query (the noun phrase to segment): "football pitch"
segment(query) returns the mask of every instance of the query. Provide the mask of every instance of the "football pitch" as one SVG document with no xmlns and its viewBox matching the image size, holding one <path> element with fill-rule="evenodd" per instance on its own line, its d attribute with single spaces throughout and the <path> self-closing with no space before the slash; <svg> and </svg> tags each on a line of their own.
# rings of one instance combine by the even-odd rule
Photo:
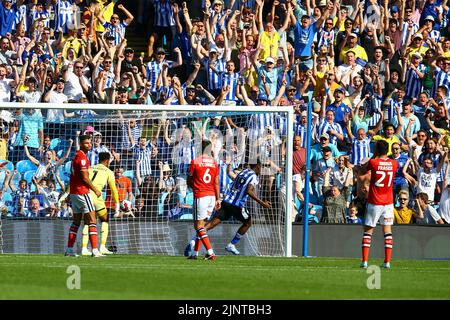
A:
<svg viewBox="0 0 450 320">
<path fill-rule="evenodd" d="M 103 258 L 79 257 L 65 257 L 61 255 L 6 255 L 0 255 L 0 299 L 99 299 L 103 300 L 120 299 L 182 300 L 211 299 L 261 299 L 265 300 L 294 299 L 450 299 L 450 261 L 412 260 L 393 260 L 391 270 L 374 268 L 375 272 L 371 273 L 359 268 L 359 259 L 337 258 L 286 258 L 219 256 L 216 261 L 188 260 L 183 257 L 128 255 L 116 255 Z M 371 259 L 369 265 L 377 266 L 382 263 L 382 259 Z"/>
</svg>

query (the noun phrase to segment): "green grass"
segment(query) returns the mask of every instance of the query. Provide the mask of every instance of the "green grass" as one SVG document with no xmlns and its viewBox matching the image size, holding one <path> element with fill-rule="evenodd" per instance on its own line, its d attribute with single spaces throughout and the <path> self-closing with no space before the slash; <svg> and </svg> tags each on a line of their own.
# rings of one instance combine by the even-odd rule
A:
<svg viewBox="0 0 450 320">
<path fill-rule="evenodd" d="M 182 257 L 119 255 L 98 259 L 87 257 L 65 257 L 58 255 L 0 255 L 0 299 L 171 299 L 312 299 L 450 299 L 450 261 L 430 261 L 394 260 L 390 270 L 381 270 L 381 288 L 372 290 L 367 289 L 367 280 L 372 275 L 359 268 L 359 260 L 343 258 L 275 258 L 220 256 L 216 261 L 188 260 Z M 78 265 L 81 271 L 81 290 L 67 290 L 66 282 L 69 275 L 66 268 L 71 265 Z M 372 259 L 369 264 L 380 265 L 382 260 Z"/>
</svg>

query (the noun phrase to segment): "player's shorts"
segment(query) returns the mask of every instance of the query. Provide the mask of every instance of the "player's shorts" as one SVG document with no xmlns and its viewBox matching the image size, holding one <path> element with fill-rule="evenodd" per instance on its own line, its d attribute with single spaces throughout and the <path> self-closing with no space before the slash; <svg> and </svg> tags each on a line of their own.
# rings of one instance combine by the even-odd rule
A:
<svg viewBox="0 0 450 320">
<path fill-rule="evenodd" d="M 210 217 L 215 207 L 215 204 L 216 200 L 215 196 L 206 196 L 204 197 L 198 198 L 194 200 L 194 212 L 193 216 L 195 221 L 197 221 L 206 219 Z"/>
<path fill-rule="evenodd" d="M 222 221 L 225 221 L 233 217 L 238 220 L 242 222 L 246 222 L 251 218 L 247 209 L 234 206 L 226 202 L 222 201 L 221 206 L 221 208 L 217 214 L 216 217 Z"/>
<path fill-rule="evenodd" d="M 92 198 L 90 194 L 85 194 L 81 195 L 75 194 L 70 194 L 70 198 L 74 214 L 86 214 L 90 212 L 95 212 L 95 207 Z"/>
<path fill-rule="evenodd" d="M 99 216 L 103 216 L 107 214 L 106 206 L 104 200 L 101 198 L 92 197 L 95 199 L 93 201 L 96 213 Z"/>
<path fill-rule="evenodd" d="M 393 225 L 394 217 L 394 204 L 386 205 L 379 205 L 367 204 L 367 208 L 365 216 L 364 224 L 371 227 L 376 227 L 377 221 L 382 225 Z"/>
</svg>

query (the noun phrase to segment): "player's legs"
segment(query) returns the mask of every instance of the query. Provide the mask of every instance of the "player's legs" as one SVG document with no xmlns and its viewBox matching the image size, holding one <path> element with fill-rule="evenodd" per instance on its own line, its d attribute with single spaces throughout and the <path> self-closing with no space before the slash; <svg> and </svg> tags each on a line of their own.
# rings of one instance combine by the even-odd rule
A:
<svg viewBox="0 0 450 320">
<path fill-rule="evenodd" d="M 233 208 L 233 216 L 237 219 L 241 221 L 242 223 L 241 227 L 238 230 L 233 238 L 230 242 L 226 247 L 226 251 L 233 253 L 234 255 L 238 255 L 241 253 L 236 249 L 236 245 L 240 242 L 241 239 L 252 225 L 252 221 L 251 217 L 248 212 L 245 208 L 240 208 L 237 207 Z"/>
<path fill-rule="evenodd" d="M 374 229 L 374 227 L 369 226 L 365 225 L 363 229 L 364 229 L 364 232 L 362 242 L 362 256 L 361 267 L 366 268 L 367 268 L 368 264 L 369 253 L 370 251 L 372 237 Z"/>
<path fill-rule="evenodd" d="M 207 258 L 214 256 L 214 252 L 210 243 L 205 227 L 205 220 L 210 217 L 215 205 L 215 196 L 210 196 L 206 197 L 195 199 L 194 215 L 194 226 L 196 233 L 197 238 L 194 246 L 194 250 L 191 257 L 197 257 L 202 243 L 207 251 Z"/>
<path fill-rule="evenodd" d="M 109 216 L 106 208 L 104 206 L 104 208 L 98 211 L 97 214 L 101 222 L 101 237 L 100 252 L 103 254 L 113 254 L 113 252 L 109 251 L 106 247 L 107 240 L 109 232 Z"/>
<path fill-rule="evenodd" d="M 83 256 L 87 256 L 92 254 L 92 252 L 88 250 L 89 236 L 89 226 L 86 224 L 84 224 L 82 231 L 82 254 Z"/>
<path fill-rule="evenodd" d="M 83 214 L 81 213 L 74 213 L 73 220 L 69 230 L 69 234 L 66 252 L 65 253 L 66 256 L 76 256 L 75 252 L 73 251 L 73 247 L 76 241 L 77 234 L 81 221 Z"/>
<path fill-rule="evenodd" d="M 74 213 L 74 218 L 69 230 L 69 236 L 68 240 L 67 249 L 65 255 L 70 256 L 76 256 L 75 252 L 73 251 L 73 247 L 76 241 L 77 233 L 83 217 L 87 213 L 94 208 L 94 207 L 90 198 L 89 195 L 83 195 L 71 194 L 70 197 Z"/>
<path fill-rule="evenodd" d="M 90 213 L 85 214 L 84 219 L 85 224 L 89 227 L 88 231 L 89 237 L 89 241 L 91 244 L 92 252 L 92 256 L 95 257 L 103 256 L 100 252 L 98 248 L 98 240 L 97 223 L 97 219 L 95 211 L 88 212 Z"/>
<path fill-rule="evenodd" d="M 391 220 L 388 216 L 387 220 L 387 222 L 385 218 L 385 224 L 383 224 L 384 242 L 384 247 L 385 255 L 384 262 L 382 266 L 382 267 L 390 269 L 390 265 L 393 245 L 392 227 L 393 215 Z"/>
<path fill-rule="evenodd" d="M 224 209 L 223 204 L 222 207 L 217 214 L 212 216 L 205 222 L 204 227 L 206 231 L 213 229 L 216 226 L 223 220 L 224 220 L 228 219 L 231 215 Z M 186 247 L 185 250 L 184 255 L 188 257 L 189 256 L 191 255 L 192 250 L 194 250 L 196 239 L 197 241 L 197 235 L 195 235 L 190 241 Z M 194 221 L 197 221 L 196 217 L 194 215 Z M 196 212 L 194 208 L 194 213 Z M 195 201 L 194 204 L 195 206 Z M 195 229 L 195 224 L 194 227 Z"/>
</svg>

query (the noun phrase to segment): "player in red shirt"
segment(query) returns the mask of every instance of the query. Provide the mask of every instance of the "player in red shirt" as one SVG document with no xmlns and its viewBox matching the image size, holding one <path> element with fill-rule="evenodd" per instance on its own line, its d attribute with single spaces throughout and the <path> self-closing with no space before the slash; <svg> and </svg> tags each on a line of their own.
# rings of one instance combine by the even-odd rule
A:
<svg viewBox="0 0 450 320">
<path fill-rule="evenodd" d="M 192 188 L 194 195 L 194 226 L 197 236 L 192 254 L 188 259 L 196 259 L 202 242 L 207 251 L 205 260 L 215 260 L 216 258 L 205 229 L 205 222 L 211 215 L 214 209 L 219 210 L 221 205 L 220 200 L 219 173 L 219 168 L 214 158 L 210 156 L 212 145 L 209 140 L 202 140 L 202 155 L 191 161 L 189 175 L 187 179 L 187 184 Z"/>
<path fill-rule="evenodd" d="M 73 247 L 76 240 L 77 233 L 83 216 L 84 214 L 84 221 L 89 227 L 89 239 L 91 243 L 93 257 L 103 256 L 99 251 L 97 247 L 98 242 L 97 233 L 97 222 L 94 205 L 90 195 L 90 190 L 93 190 L 95 194 L 99 197 L 101 196 L 101 191 L 94 186 L 89 178 L 89 161 L 86 155 L 91 148 L 92 144 L 90 136 L 84 135 L 79 138 L 80 142 L 80 150 L 78 150 L 72 160 L 70 180 L 70 198 L 74 214 L 73 221 L 70 228 L 67 249 L 65 255 L 68 256 L 76 256 Z"/>
<path fill-rule="evenodd" d="M 382 267 L 386 268 L 390 268 L 390 264 L 393 242 L 391 226 L 393 225 L 394 217 L 394 207 L 393 182 L 398 166 L 398 161 L 388 158 L 389 145 L 385 140 L 380 140 L 376 142 L 374 158 L 370 159 L 365 170 L 370 177 L 370 183 L 366 214 L 364 224 L 364 233 L 362 243 L 362 257 L 361 268 L 367 268 L 372 235 L 378 221 L 383 226 L 385 250 L 385 259 Z"/>
</svg>

